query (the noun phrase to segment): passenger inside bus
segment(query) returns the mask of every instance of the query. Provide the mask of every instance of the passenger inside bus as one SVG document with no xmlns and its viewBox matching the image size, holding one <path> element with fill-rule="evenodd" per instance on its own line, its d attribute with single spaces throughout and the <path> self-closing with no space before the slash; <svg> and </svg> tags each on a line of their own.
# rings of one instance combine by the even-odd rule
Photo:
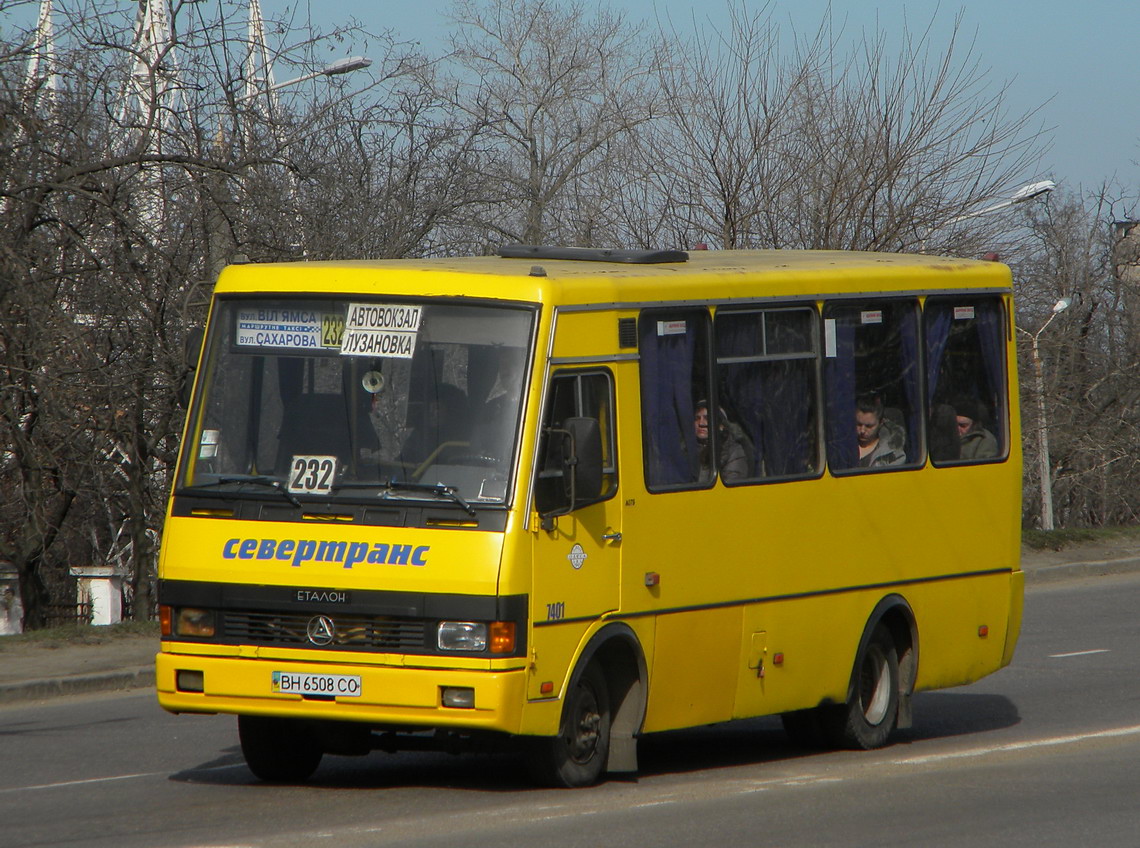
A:
<svg viewBox="0 0 1140 848">
<path fill-rule="evenodd" d="M 905 445 L 905 431 L 901 426 L 884 415 L 884 408 L 881 399 L 877 396 L 863 395 L 856 400 L 855 419 L 856 434 L 859 454 L 858 466 L 862 468 L 872 468 L 902 465 L 906 462 Z"/>
<path fill-rule="evenodd" d="M 984 425 L 987 417 L 983 406 L 971 398 L 957 398 L 954 403 L 957 429 L 960 441 L 959 458 L 966 460 L 972 460 L 996 457 L 999 453 L 997 439 Z"/>
<path fill-rule="evenodd" d="M 717 469 L 724 480 L 737 480 L 745 478 L 749 472 L 749 446 L 747 437 L 739 426 L 730 422 L 723 409 L 717 409 L 717 440 L 718 444 L 716 470 L 713 464 L 711 453 L 709 412 L 707 400 L 702 399 L 697 401 L 695 408 L 694 425 L 700 463 L 699 482 L 708 483 L 714 478 Z"/>
</svg>

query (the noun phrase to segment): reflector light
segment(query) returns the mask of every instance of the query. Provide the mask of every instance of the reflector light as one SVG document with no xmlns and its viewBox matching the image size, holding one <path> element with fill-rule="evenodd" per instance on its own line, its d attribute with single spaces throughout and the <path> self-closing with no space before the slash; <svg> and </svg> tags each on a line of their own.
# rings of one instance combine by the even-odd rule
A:
<svg viewBox="0 0 1140 848">
<path fill-rule="evenodd" d="M 181 669 L 176 671 L 176 687 L 179 691 L 200 693 L 204 692 L 204 672 L 200 670 L 189 670 Z"/>
<path fill-rule="evenodd" d="M 978 631 L 978 636 L 981 638 L 987 638 L 989 630 L 988 626 L 983 624 L 979 626 Z"/>
<path fill-rule="evenodd" d="M 773 655 L 773 664 L 778 666 L 783 664 L 784 660 L 784 655 L 781 651 Z"/>
<path fill-rule="evenodd" d="M 553 693 L 554 689 L 554 685 L 552 681 L 545 681 L 540 684 L 540 693 L 544 695 L 548 695 Z"/>
</svg>

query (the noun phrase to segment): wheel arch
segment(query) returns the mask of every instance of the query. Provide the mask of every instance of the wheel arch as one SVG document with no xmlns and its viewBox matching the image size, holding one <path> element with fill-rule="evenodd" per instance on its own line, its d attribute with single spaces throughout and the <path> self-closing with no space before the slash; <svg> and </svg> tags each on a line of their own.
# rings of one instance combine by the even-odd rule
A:
<svg viewBox="0 0 1140 848">
<path fill-rule="evenodd" d="M 629 626 L 620 622 L 613 622 L 606 625 L 592 636 L 581 653 L 568 683 L 569 688 L 576 685 L 580 677 L 591 664 L 596 664 L 604 676 L 610 698 L 611 714 L 610 747 L 606 768 L 610 772 L 637 772 L 636 743 L 645 715 L 647 687 L 647 665 L 640 641 Z"/>
<path fill-rule="evenodd" d="M 919 650 L 919 638 L 916 618 L 910 605 L 904 597 L 898 594 L 891 594 L 882 598 L 873 609 L 865 625 L 860 641 L 848 686 L 847 697 L 851 698 L 855 690 L 855 678 L 859 665 L 859 658 L 863 656 L 867 645 L 880 625 L 890 636 L 896 649 L 899 672 L 898 713 L 896 727 L 902 729 L 909 728 L 912 723 L 912 713 L 911 698 L 917 677 Z"/>
</svg>

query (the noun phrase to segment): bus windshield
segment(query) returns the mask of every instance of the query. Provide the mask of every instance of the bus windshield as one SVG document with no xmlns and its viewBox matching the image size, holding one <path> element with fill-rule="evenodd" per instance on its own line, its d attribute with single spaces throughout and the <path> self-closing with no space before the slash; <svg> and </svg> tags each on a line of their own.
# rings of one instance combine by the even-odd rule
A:
<svg viewBox="0 0 1140 848">
<path fill-rule="evenodd" d="M 428 500 L 470 508 L 472 504 L 502 504 L 507 502 L 535 315 L 526 308 L 431 302 L 398 302 L 352 298 L 299 299 L 276 297 L 220 300 L 214 316 L 189 437 L 197 450 L 187 451 L 180 483 L 201 493 L 285 498 L 295 504 L 314 498 Z"/>
</svg>

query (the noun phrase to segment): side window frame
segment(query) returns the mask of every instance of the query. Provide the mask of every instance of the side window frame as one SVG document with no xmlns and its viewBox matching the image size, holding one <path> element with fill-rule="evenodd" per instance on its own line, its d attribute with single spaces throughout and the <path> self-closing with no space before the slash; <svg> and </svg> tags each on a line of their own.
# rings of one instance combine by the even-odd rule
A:
<svg viewBox="0 0 1140 848">
<path fill-rule="evenodd" d="M 931 464 L 936 467 L 956 467 L 961 465 L 1002 462 L 1008 460 L 1010 448 L 1010 422 L 1008 358 L 1011 343 L 1007 300 L 999 294 L 972 294 L 965 292 L 957 295 L 930 295 L 924 303 L 923 326 L 926 386 L 924 399 L 928 407 L 928 436 Z M 971 440 L 970 450 L 976 454 L 980 442 L 986 455 L 959 456 L 957 451 L 967 444 L 956 423 L 960 414 L 976 422 L 978 432 Z M 948 357 L 955 357 L 960 363 L 956 369 Z M 974 362 L 964 362 L 972 354 Z"/>
<path fill-rule="evenodd" d="M 821 378 L 820 314 L 816 303 L 800 303 L 718 308 L 714 317 L 715 376 L 721 407 L 725 409 L 730 424 L 739 422 L 752 449 L 750 474 L 738 480 L 722 479 L 726 486 L 752 485 L 816 478 L 823 474 Z M 752 409 L 741 409 L 742 403 L 727 386 L 728 375 L 735 366 L 768 366 L 794 368 L 794 362 L 808 362 L 808 391 L 791 398 L 781 391 L 779 398 L 752 404 Z M 779 326 L 774 321 L 798 313 L 806 315 L 807 338 L 791 345 L 778 335 Z M 757 316 L 757 331 L 750 340 L 748 334 L 738 331 L 730 336 L 726 324 L 747 316 Z M 797 417 L 805 420 L 797 431 L 781 430 L 778 424 L 789 410 Z M 782 387 L 787 381 L 774 380 L 768 375 L 756 374 L 744 381 L 746 386 L 771 382 Z M 806 463 L 800 471 L 787 467 L 789 459 Z M 767 402 L 780 406 L 780 413 L 766 407 Z"/>
<path fill-rule="evenodd" d="M 639 376 L 644 480 L 647 490 L 652 493 L 706 489 L 716 485 L 716 473 L 702 481 L 700 451 L 693 424 L 698 400 L 703 400 L 714 410 L 716 402 L 712 355 L 712 322 L 708 306 L 651 308 L 643 310 L 638 319 Z M 715 457 L 717 449 L 715 427 L 711 427 L 707 452 Z"/>
<path fill-rule="evenodd" d="M 561 423 L 565 417 L 597 417 L 602 440 L 603 464 L 603 491 L 598 497 L 578 506 L 580 508 L 611 499 L 616 495 L 618 488 L 615 382 L 611 370 L 605 368 L 591 367 L 587 368 L 565 368 L 551 372 L 545 408 L 543 412 L 537 459 L 534 502 L 539 513 L 549 511 L 544 508 L 543 499 L 552 496 L 549 492 L 557 485 L 549 481 L 562 479 L 562 470 L 554 468 L 551 441 L 545 434 L 547 428 Z M 590 394 L 584 384 L 592 379 L 605 381 L 601 392 L 605 403 L 604 415 L 594 415 L 589 406 Z M 571 399 L 572 410 L 555 410 L 554 406 L 566 397 L 559 391 L 568 385 Z"/>
<path fill-rule="evenodd" d="M 827 466 L 834 476 L 920 469 L 925 463 L 923 352 L 920 306 L 916 296 L 855 299 L 834 299 L 825 302 L 822 311 L 824 343 L 823 360 L 825 404 L 824 413 Z M 855 427 L 857 406 L 874 407 L 890 440 L 883 447 L 895 446 L 889 453 L 904 455 L 900 463 L 896 458 L 876 459 L 871 466 L 861 465 Z M 879 357 L 869 361 L 877 367 L 868 370 L 867 335 L 860 339 L 857 327 L 872 327 L 884 324 L 885 333 L 878 333 Z M 893 357 L 898 369 L 891 369 Z"/>
</svg>

